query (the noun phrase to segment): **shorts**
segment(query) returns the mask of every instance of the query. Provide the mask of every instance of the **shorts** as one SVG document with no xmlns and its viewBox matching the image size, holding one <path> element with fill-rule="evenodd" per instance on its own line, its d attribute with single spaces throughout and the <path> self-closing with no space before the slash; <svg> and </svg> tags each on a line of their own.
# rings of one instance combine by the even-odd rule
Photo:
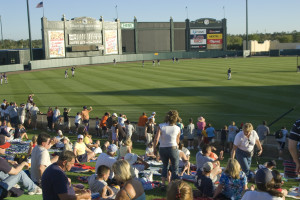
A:
<svg viewBox="0 0 300 200">
<path fill-rule="evenodd" d="M 75 127 L 78 128 L 79 124 L 80 123 L 75 123 Z"/>
<path fill-rule="evenodd" d="M 202 137 L 202 130 L 198 129 L 197 132 L 197 136 Z"/>
<path fill-rule="evenodd" d="M 31 120 L 35 122 L 37 119 L 37 115 L 31 115 Z"/>
<path fill-rule="evenodd" d="M 102 130 L 106 131 L 107 129 L 107 127 L 106 126 L 102 126 Z"/>
<path fill-rule="evenodd" d="M 279 150 L 283 150 L 285 146 L 285 142 L 282 142 L 278 141 L 279 146 Z"/>
<path fill-rule="evenodd" d="M 232 142 L 233 144 L 235 137 L 235 135 L 230 135 L 229 133 L 228 138 L 228 142 Z"/>
<path fill-rule="evenodd" d="M 84 154 L 77 156 L 78 161 L 81 163 L 83 162 L 87 162 L 87 153 L 84 153 Z"/>
<path fill-rule="evenodd" d="M 89 120 L 83 120 L 83 122 L 82 120 L 83 124 L 88 124 L 89 122 Z"/>
<path fill-rule="evenodd" d="M 54 115 L 53 118 L 53 123 L 55 123 L 59 120 L 60 116 L 60 115 L 56 117 Z"/>
<path fill-rule="evenodd" d="M 188 140 L 194 140 L 194 135 L 192 134 L 188 134 L 187 138 L 188 136 Z"/>
<path fill-rule="evenodd" d="M 68 128 L 70 128 L 70 122 L 68 121 L 66 122 L 64 122 L 64 126 Z"/>
</svg>

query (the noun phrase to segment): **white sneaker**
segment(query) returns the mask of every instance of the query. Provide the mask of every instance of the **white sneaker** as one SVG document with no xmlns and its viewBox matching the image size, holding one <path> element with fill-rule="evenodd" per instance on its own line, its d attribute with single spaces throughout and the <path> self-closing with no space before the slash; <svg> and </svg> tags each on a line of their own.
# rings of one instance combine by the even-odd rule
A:
<svg viewBox="0 0 300 200">
<path fill-rule="evenodd" d="M 20 189 L 21 188 L 20 185 L 17 184 L 13 187 L 16 188 Z"/>
<path fill-rule="evenodd" d="M 28 192 L 28 195 L 38 195 L 42 194 L 42 189 L 40 187 L 36 186 L 37 187 L 33 190 L 35 191 L 32 191 Z"/>
</svg>

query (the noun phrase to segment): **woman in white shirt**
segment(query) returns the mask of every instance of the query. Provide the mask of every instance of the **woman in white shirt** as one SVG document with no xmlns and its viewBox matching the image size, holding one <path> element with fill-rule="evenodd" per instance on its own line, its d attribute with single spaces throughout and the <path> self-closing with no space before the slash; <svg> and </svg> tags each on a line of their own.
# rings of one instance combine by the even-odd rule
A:
<svg viewBox="0 0 300 200">
<path fill-rule="evenodd" d="M 176 124 L 179 117 L 178 112 L 175 110 L 170 110 L 167 114 L 165 118 L 165 123 L 159 124 L 159 126 L 157 130 L 157 133 L 154 140 L 154 149 L 155 153 L 154 153 L 156 156 L 156 147 L 158 143 L 158 142 L 160 138 L 160 143 L 159 152 L 161 159 L 163 163 L 162 176 L 162 187 L 165 188 L 165 183 L 167 176 L 169 161 L 171 162 L 171 167 L 172 179 L 178 179 L 179 157 L 178 147 L 180 134 L 180 129 Z"/>
<path fill-rule="evenodd" d="M 253 128 L 252 124 L 250 123 L 245 123 L 242 129 L 236 136 L 234 142 L 233 148 L 231 154 L 231 158 L 236 158 L 241 166 L 241 167 L 244 173 L 245 172 L 249 179 L 250 170 L 252 157 L 254 153 L 254 148 L 255 144 L 257 145 L 259 152 L 258 150 L 258 155 L 259 157 L 262 153 L 262 147 L 257 133 Z"/>
</svg>

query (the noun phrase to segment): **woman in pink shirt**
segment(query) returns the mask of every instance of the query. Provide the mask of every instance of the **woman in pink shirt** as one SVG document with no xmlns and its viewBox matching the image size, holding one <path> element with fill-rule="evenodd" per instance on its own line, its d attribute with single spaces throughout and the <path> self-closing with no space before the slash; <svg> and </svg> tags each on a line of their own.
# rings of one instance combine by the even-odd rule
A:
<svg viewBox="0 0 300 200">
<path fill-rule="evenodd" d="M 201 117 L 198 118 L 197 127 L 198 144 L 198 149 L 200 149 L 200 145 L 202 141 L 202 131 L 205 129 L 206 125 L 205 118 L 201 116 Z"/>
</svg>

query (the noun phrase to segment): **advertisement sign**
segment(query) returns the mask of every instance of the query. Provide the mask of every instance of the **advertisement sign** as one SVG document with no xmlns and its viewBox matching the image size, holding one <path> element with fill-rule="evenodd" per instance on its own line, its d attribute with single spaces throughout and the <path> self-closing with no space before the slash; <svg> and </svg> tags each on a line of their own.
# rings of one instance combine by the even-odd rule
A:
<svg viewBox="0 0 300 200">
<path fill-rule="evenodd" d="M 61 31 L 48 31 L 49 45 L 49 57 L 52 58 L 65 57 L 65 53 L 64 36 L 64 31 L 60 30 Z"/>
<path fill-rule="evenodd" d="M 199 45 L 197 46 L 191 46 L 191 49 L 206 49 L 206 45 Z"/>
<path fill-rule="evenodd" d="M 207 34 L 207 39 L 223 39 L 223 36 L 222 38 L 223 34 Z"/>
<path fill-rule="evenodd" d="M 206 33 L 206 29 L 191 29 L 190 31 L 190 35 L 200 35 L 198 34 L 202 35 L 200 34 L 204 35 L 203 34 L 205 35 Z"/>
<path fill-rule="evenodd" d="M 97 44 L 101 44 L 102 42 L 102 37 L 101 33 L 83 33 L 81 34 L 70 34 L 68 35 L 69 41 L 69 45 L 86 45 Z"/>
<path fill-rule="evenodd" d="M 121 23 L 121 29 L 134 29 L 134 23 Z"/>
<path fill-rule="evenodd" d="M 222 49 L 222 44 L 207 44 L 207 49 Z"/>
<path fill-rule="evenodd" d="M 222 44 L 223 42 L 223 40 L 221 39 L 208 39 L 207 42 L 207 44 Z"/>
<path fill-rule="evenodd" d="M 209 34 L 215 34 L 222 33 L 222 29 L 208 29 L 207 32 Z"/>
<path fill-rule="evenodd" d="M 105 30 L 104 35 L 105 33 L 105 50 L 106 54 L 118 54 L 118 49 L 117 34 L 117 30 Z"/>
</svg>

